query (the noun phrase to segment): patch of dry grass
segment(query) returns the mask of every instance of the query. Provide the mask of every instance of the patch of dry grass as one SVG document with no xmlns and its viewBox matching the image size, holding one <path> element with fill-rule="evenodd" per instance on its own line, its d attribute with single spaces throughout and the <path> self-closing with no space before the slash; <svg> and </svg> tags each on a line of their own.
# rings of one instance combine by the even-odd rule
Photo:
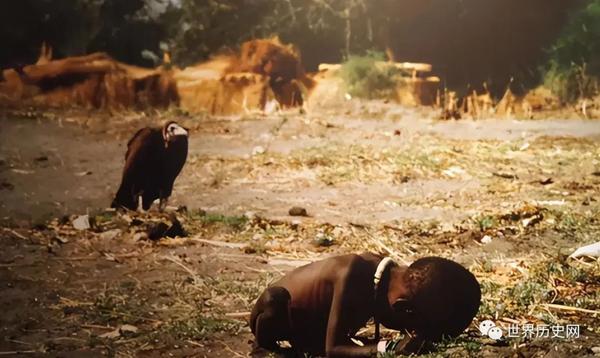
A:
<svg viewBox="0 0 600 358">
<path fill-rule="evenodd" d="M 582 261 L 567 260 L 563 257 L 549 257 L 545 255 L 537 255 L 542 257 L 527 256 L 522 259 L 504 259 L 489 263 L 478 262 L 470 268 L 476 275 L 482 284 L 483 302 L 478 319 L 482 320 L 489 319 L 509 322 L 557 324 L 561 323 L 580 324 L 600 334 L 600 330 L 594 323 L 600 313 L 600 262 L 587 263 Z M 597 312 L 594 316 L 593 311 Z"/>
<path fill-rule="evenodd" d="M 470 141 L 452 140 L 426 135 L 422 135 L 408 143 L 393 147 L 383 148 L 363 144 L 355 145 L 332 144 L 295 150 L 289 155 L 268 152 L 247 158 L 195 157 L 191 161 L 195 166 L 200 165 L 209 168 L 218 167 L 219 185 L 242 179 L 259 181 L 275 173 L 284 178 L 286 172 L 313 171 L 320 182 L 331 185 L 352 181 L 368 183 L 382 181 L 399 184 L 413 179 L 454 178 L 467 178 L 492 179 L 497 183 L 502 177 L 529 180 L 538 180 L 550 176 L 556 179 L 574 172 L 582 174 L 593 173 L 600 158 L 600 147 L 591 141 L 577 138 L 568 138 L 556 139 L 545 137 L 538 138 L 530 142 Z"/>
</svg>

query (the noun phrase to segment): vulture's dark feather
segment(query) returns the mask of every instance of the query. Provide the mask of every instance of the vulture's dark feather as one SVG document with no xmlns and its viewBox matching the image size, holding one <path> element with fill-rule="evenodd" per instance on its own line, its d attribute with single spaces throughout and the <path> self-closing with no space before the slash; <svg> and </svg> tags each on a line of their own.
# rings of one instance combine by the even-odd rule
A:
<svg viewBox="0 0 600 358">
<path fill-rule="evenodd" d="M 116 208 L 122 207 L 132 210 L 136 210 L 138 206 L 138 199 L 141 195 L 144 210 L 148 209 L 154 200 L 161 199 L 161 203 L 170 197 L 174 181 L 185 163 L 187 157 L 188 145 L 187 131 L 173 122 L 169 122 L 162 128 L 145 128 L 138 130 L 128 142 L 121 185 L 111 206 Z M 185 135 L 167 135 L 168 130 L 174 128 Z"/>
</svg>

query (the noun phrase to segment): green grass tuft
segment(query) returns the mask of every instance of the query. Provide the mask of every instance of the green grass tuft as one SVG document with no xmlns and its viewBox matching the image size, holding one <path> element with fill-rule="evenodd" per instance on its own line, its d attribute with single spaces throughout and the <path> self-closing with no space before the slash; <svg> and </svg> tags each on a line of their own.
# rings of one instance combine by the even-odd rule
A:
<svg viewBox="0 0 600 358">
<path fill-rule="evenodd" d="M 373 52 L 369 52 L 363 56 L 351 55 L 342 66 L 341 73 L 342 78 L 346 84 L 348 93 L 356 97 L 369 99 L 382 98 L 392 98 L 395 94 L 395 89 L 399 80 L 401 80 L 403 72 L 394 66 L 382 64 L 384 57 L 383 53 Z"/>
</svg>

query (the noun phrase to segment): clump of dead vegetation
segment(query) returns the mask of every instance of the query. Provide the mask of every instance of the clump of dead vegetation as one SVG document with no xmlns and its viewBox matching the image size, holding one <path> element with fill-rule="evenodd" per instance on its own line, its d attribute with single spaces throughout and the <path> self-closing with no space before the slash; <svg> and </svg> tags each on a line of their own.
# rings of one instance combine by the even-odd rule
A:
<svg viewBox="0 0 600 358">
<path fill-rule="evenodd" d="M 0 83 L 0 101 L 9 106 L 67 107 L 78 106 L 86 108 L 116 109 L 153 107 L 164 108 L 172 104 L 177 104 L 179 99 L 175 82 L 169 69 L 162 67 L 150 69 L 127 65 L 119 62 L 103 53 L 95 53 L 84 56 L 70 57 L 57 60 L 52 58 L 52 48 L 43 43 L 38 61 L 21 69 L 7 69 L 3 71 L 3 79 Z"/>
</svg>

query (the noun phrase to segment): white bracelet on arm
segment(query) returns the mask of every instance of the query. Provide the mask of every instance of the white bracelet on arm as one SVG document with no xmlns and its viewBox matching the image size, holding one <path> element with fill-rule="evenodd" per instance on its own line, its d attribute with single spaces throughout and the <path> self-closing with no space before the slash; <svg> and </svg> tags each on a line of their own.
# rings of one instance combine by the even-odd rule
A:
<svg viewBox="0 0 600 358">
<path fill-rule="evenodd" d="M 385 353 L 386 351 L 387 342 L 386 340 L 382 340 L 378 342 L 377 347 L 377 352 L 380 353 Z"/>
</svg>

